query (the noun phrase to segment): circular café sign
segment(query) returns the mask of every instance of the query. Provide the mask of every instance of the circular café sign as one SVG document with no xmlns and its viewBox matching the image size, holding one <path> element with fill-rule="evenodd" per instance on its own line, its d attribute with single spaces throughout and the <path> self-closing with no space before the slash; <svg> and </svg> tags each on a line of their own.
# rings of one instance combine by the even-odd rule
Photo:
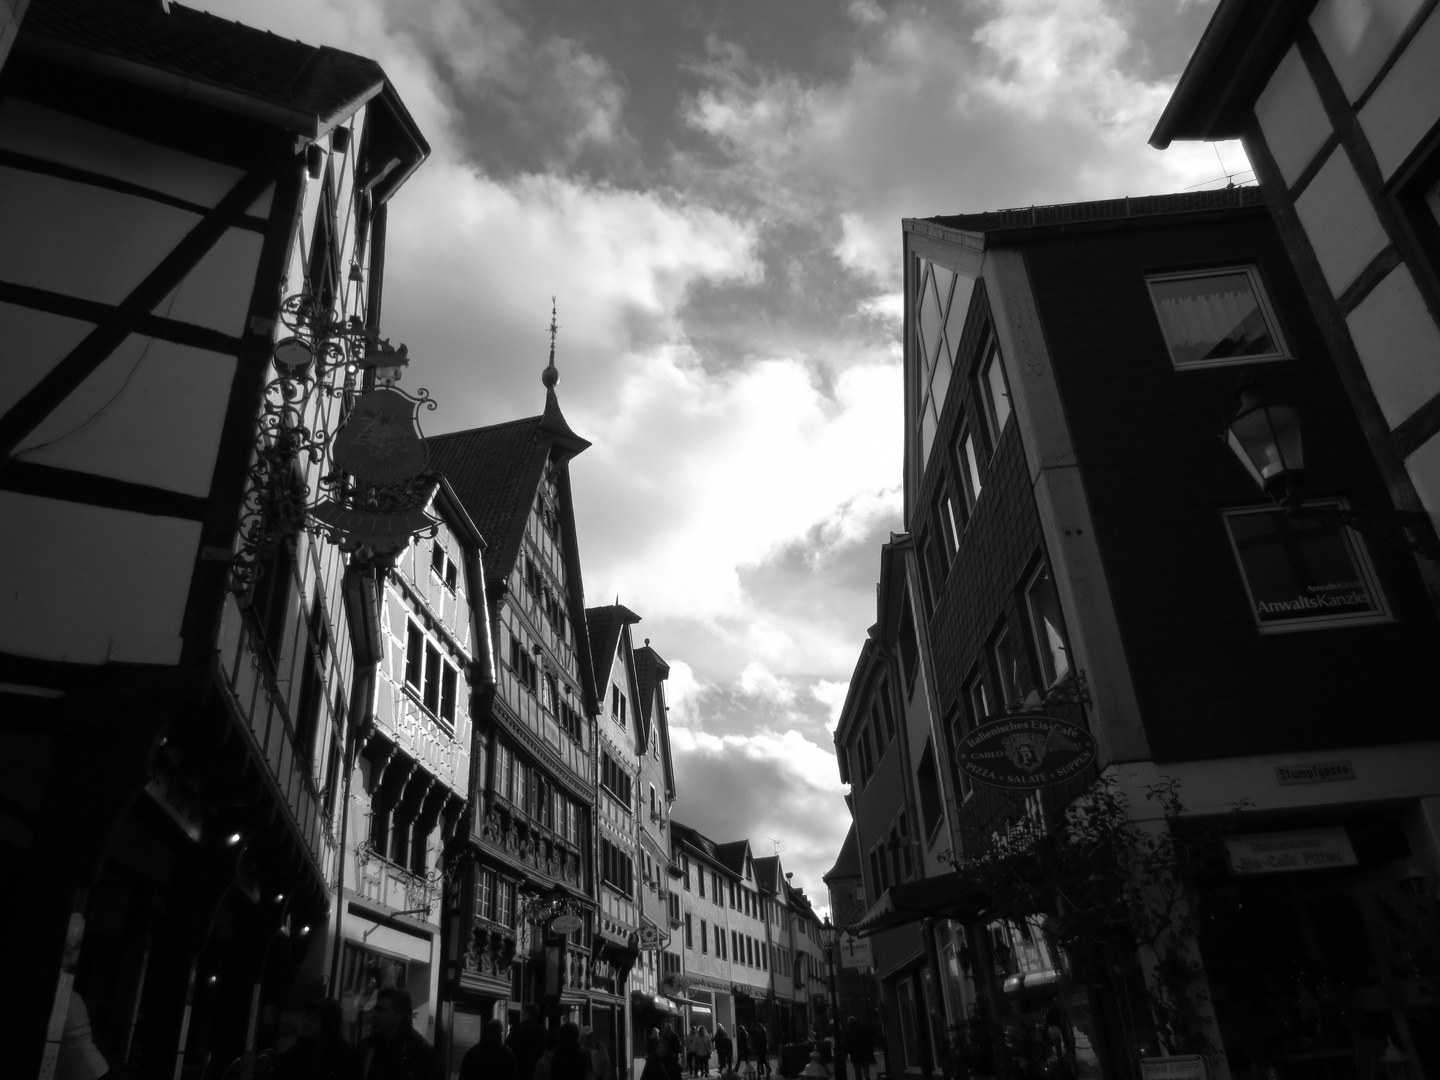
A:
<svg viewBox="0 0 1440 1080">
<path fill-rule="evenodd" d="M 990 721 L 973 729 L 961 738 L 956 749 L 957 767 L 974 781 L 991 786 L 1012 789 L 1031 789 L 1055 785 L 1075 776 L 1092 763 L 1096 755 L 1096 744 L 1088 731 L 1076 724 L 1048 716 L 1023 714 Z"/>
<path fill-rule="evenodd" d="M 583 925 L 583 920 L 579 915 L 568 913 L 555 917 L 550 924 L 551 930 L 557 934 L 564 936 L 581 929 Z"/>
</svg>

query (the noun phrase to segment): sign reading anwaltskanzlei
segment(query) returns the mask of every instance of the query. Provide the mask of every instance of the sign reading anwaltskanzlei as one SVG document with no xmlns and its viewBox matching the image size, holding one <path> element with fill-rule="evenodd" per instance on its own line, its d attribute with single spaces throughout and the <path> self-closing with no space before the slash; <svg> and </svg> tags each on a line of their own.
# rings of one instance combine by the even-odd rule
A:
<svg viewBox="0 0 1440 1080">
<path fill-rule="evenodd" d="M 991 786 L 1012 789 L 1031 789 L 1056 785 L 1074 777 L 1094 761 L 1097 747 L 1091 734 L 1077 724 L 1044 715 L 1018 715 L 988 722 L 969 731 L 960 739 L 956 749 L 957 767 L 974 781 Z"/>
</svg>

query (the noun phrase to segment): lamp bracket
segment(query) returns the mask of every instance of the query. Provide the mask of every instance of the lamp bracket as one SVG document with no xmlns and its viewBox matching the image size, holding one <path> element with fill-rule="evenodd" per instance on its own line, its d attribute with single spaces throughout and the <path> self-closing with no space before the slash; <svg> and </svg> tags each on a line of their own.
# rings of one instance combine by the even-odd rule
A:
<svg viewBox="0 0 1440 1080">
<path fill-rule="evenodd" d="M 1440 546 L 1437 542 L 1431 517 L 1423 511 L 1399 510 L 1359 511 L 1337 507 L 1305 505 L 1292 496 L 1281 500 L 1280 504 L 1289 517 L 1346 527 L 1385 547 L 1421 555 L 1433 561 L 1440 561 Z"/>
</svg>

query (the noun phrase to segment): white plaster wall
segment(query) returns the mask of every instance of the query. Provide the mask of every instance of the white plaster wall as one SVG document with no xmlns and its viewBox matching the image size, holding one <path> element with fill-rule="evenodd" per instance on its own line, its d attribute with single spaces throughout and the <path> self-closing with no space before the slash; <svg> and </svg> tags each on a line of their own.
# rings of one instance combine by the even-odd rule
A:
<svg viewBox="0 0 1440 1080">
<path fill-rule="evenodd" d="M 1292 186 L 1331 133 L 1331 125 L 1308 71 L 1296 47 L 1292 46 L 1256 100 L 1255 112 L 1267 145 L 1288 185 Z"/>
<path fill-rule="evenodd" d="M 1353 102 L 1365 89 L 1376 75 L 1401 35 L 1424 4 L 1424 0 L 1320 0 L 1310 17 L 1310 24 L 1349 98 Z"/>
<path fill-rule="evenodd" d="M 0 245 L 0 279 L 112 304 L 122 301 L 199 220 L 198 215 L 138 197 L 0 166 Z"/>
<path fill-rule="evenodd" d="M 133 334 L 19 445 L 15 456 L 23 460 L 62 467 L 199 496 L 209 493 L 220 433 L 236 367 L 236 358 Z"/>
<path fill-rule="evenodd" d="M 4 378 L 0 380 L 0 415 L 6 412 L 30 390 L 93 329 L 95 324 L 0 302 L 0 361 L 3 365 Z"/>
<path fill-rule="evenodd" d="M 1406 459 L 1406 466 L 1422 504 L 1436 522 L 1440 522 L 1440 435 L 1435 435 Z"/>
<path fill-rule="evenodd" d="M 174 290 L 153 309 L 154 314 L 216 330 L 237 337 L 243 334 L 255 281 L 255 273 L 264 238 L 254 231 L 231 228 L 226 232 Z"/>
<path fill-rule="evenodd" d="M 243 173 L 235 167 L 183 153 L 16 98 L 8 97 L 0 102 L 0 147 L 49 161 L 85 169 L 205 206 L 214 206 L 235 184 Z"/>
<path fill-rule="evenodd" d="M 0 492 L 0 564 L 6 566 L 10 585 L 0 596 L 0 651 L 31 657 L 95 664 L 108 661 L 165 664 L 178 663 L 181 649 L 180 626 L 200 535 L 200 523 L 95 507 L 9 492 Z"/>
<path fill-rule="evenodd" d="M 1440 116 L 1440 17 L 1433 9 L 1426 21 L 1361 111 L 1359 118 L 1385 178 L 1389 178 L 1404 161 L 1417 143 L 1423 139 Z"/>
<path fill-rule="evenodd" d="M 1296 202 L 1296 209 L 1333 294 L 1338 296 L 1388 243 L 1388 236 L 1379 221 L 1346 152 L 1337 147 Z"/>
<path fill-rule="evenodd" d="M 1398 265 L 1347 318 L 1351 336 L 1386 420 L 1393 429 L 1420 406 L 1440 392 L 1440 333 L 1406 265 Z"/>
</svg>

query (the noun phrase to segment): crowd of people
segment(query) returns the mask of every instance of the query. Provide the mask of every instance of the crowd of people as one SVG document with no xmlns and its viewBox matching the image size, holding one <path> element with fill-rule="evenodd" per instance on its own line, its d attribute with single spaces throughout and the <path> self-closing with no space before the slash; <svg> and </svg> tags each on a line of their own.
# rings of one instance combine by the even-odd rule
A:
<svg viewBox="0 0 1440 1080">
<path fill-rule="evenodd" d="M 371 1033 L 355 1047 L 344 1039 L 341 1006 L 332 999 L 321 999 L 305 1004 L 301 1032 L 295 1043 L 274 1061 L 277 1080 L 441 1080 L 441 1057 L 412 1025 L 413 1007 L 409 992 L 400 986 L 378 990 L 371 1013 Z M 479 1041 L 467 1051 L 459 1065 L 459 1080 L 617 1080 L 609 1050 L 591 1029 L 569 1021 L 547 1030 L 535 1005 L 527 1003 L 508 1035 L 500 1018 L 484 1022 Z M 720 1023 L 711 1029 L 697 1024 L 685 1035 L 669 1025 L 649 1031 L 645 1061 L 639 1080 L 677 1080 L 709 1077 L 714 1056 L 719 1077 L 754 1076 L 756 1080 L 773 1077 L 770 1038 L 763 1024 L 736 1025 L 733 1035 Z M 851 1064 L 854 1080 L 870 1080 L 870 1069 L 876 1059 L 869 1031 L 852 1016 L 843 1032 L 836 1035 L 836 1055 Z"/>
</svg>

